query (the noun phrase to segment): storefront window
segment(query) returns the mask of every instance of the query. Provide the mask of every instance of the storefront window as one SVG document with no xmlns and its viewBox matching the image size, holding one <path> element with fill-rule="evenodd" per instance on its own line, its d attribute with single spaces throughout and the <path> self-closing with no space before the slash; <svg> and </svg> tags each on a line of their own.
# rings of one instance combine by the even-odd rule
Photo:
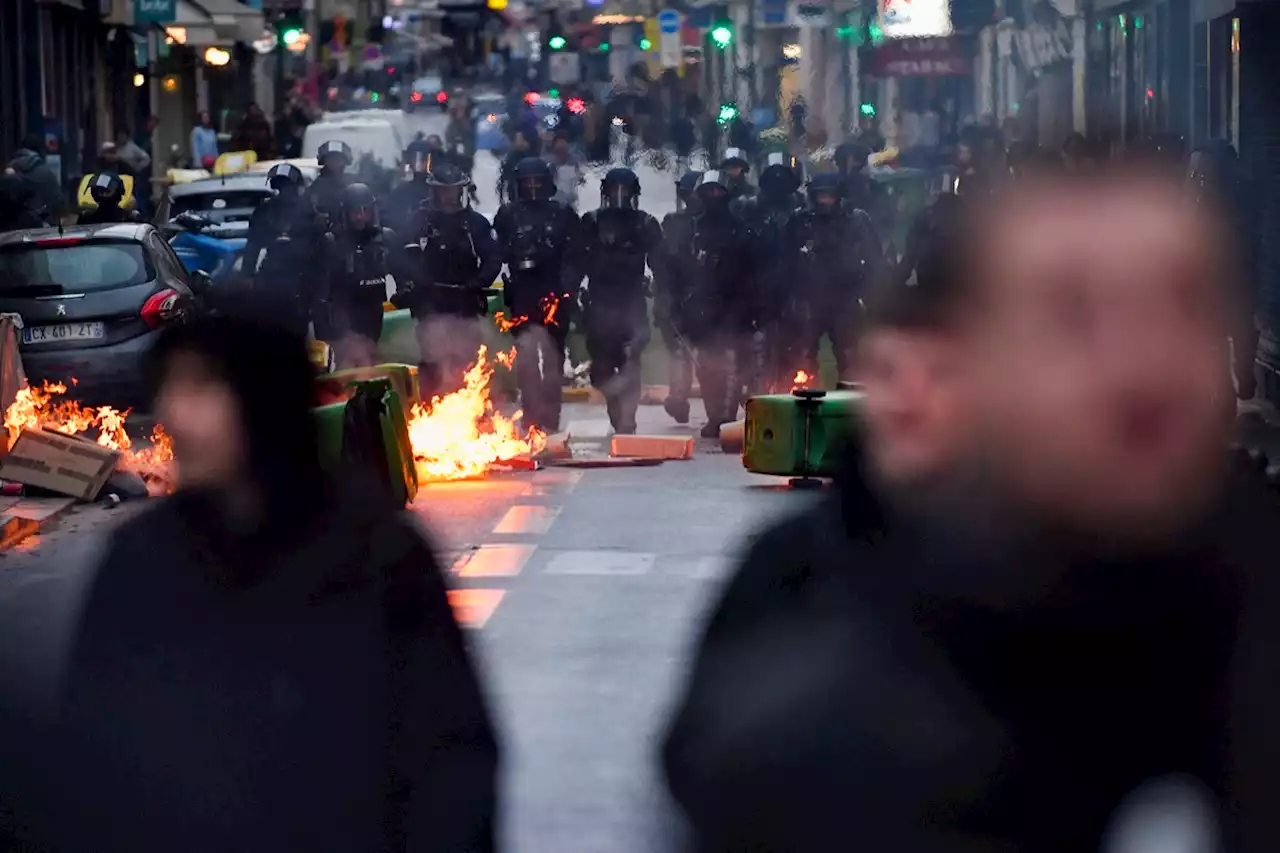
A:
<svg viewBox="0 0 1280 853">
<path fill-rule="evenodd" d="M 1239 151 L 1240 147 L 1239 127 L 1240 123 L 1240 27 L 1241 23 L 1239 18 L 1233 18 L 1231 22 L 1230 50 L 1231 56 L 1231 97 L 1230 140 L 1232 145 Z"/>
</svg>

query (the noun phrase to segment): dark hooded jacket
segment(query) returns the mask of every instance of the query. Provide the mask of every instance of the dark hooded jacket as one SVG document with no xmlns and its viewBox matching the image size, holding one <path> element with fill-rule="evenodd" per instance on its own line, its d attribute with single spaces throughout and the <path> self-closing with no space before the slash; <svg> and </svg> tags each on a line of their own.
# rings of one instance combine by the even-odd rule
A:
<svg viewBox="0 0 1280 853">
<path fill-rule="evenodd" d="M 251 532 L 237 530 L 208 495 L 184 491 L 147 509 L 115 530 L 84 607 L 67 677 L 63 725 L 49 767 L 59 769 L 52 803 L 54 850 L 161 851 L 490 851 L 494 844 L 496 746 L 488 712 L 432 550 L 414 525 L 351 483 L 333 489 L 319 469 L 311 405 L 312 374 L 301 339 L 225 317 L 197 323 L 160 343 L 159 363 L 176 350 L 205 353 L 241 400 L 252 468 L 268 522 Z"/>
<path fill-rule="evenodd" d="M 663 761 L 670 788 L 694 827 L 698 850 L 802 853 L 854 849 L 909 850 L 913 853 L 1073 853 L 1101 848 L 1104 833 L 1117 830 L 1123 801 L 1155 780 L 1181 784 L 1180 795 L 1206 798 L 1232 850 L 1274 849 L 1280 829 L 1267 798 L 1280 780 L 1280 754 L 1267 730 L 1280 709 L 1268 656 L 1280 638 L 1274 615 L 1278 585 L 1264 542 L 1277 521 L 1274 495 L 1243 479 L 1232 487 L 1219 515 L 1168 552 L 1140 559 L 1088 556 L 993 532 L 1012 528 L 1007 514 L 983 524 L 983 512 L 943 522 L 934 511 L 867 512 L 853 527 L 831 501 L 762 535 L 723 597 L 705 632 L 686 694 L 664 744 Z"/>
<path fill-rule="evenodd" d="M 18 175 L 0 174 L 0 232 L 26 229 L 41 228 L 46 225 L 33 210 L 31 186 Z"/>
<path fill-rule="evenodd" d="M 36 151 L 24 148 L 16 152 L 9 165 L 28 185 L 31 191 L 30 204 L 32 211 L 47 224 L 56 224 L 63 203 L 63 193 L 57 177 L 46 163 L 42 155 Z"/>
</svg>

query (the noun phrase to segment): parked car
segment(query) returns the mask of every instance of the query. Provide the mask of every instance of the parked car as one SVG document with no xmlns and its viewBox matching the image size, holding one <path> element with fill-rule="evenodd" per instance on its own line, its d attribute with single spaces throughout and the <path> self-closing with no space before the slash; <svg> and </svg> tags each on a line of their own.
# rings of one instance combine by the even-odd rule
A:
<svg viewBox="0 0 1280 853">
<path fill-rule="evenodd" d="M 210 288 L 210 277 L 203 272 L 189 273 L 154 225 L 130 223 L 16 231 L 0 235 L 0 312 L 18 314 L 22 319 L 20 350 L 29 381 L 65 381 L 79 399 L 119 406 L 132 405 L 145 400 L 146 363 L 163 327 L 181 321 L 202 309 L 202 298 Z"/>
<path fill-rule="evenodd" d="M 405 110 L 411 112 L 424 108 L 434 106 L 442 110 L 447 109 L 450 97 L 442 77 L 438 75 L 426 75 L 416 78 L 410 88 L 409 98 L 404 105 Z"/>
<path fill-rule="evenodd" d="M 226 227 L 224 236 L 245 236 L 250 218 L 258 206 L 274 195 L 263 172 L 253 171 L 221 178 L 213 177 L 170 187 L 168 219 L 172 220 L 185 213 L 197 214 L 212 224 Z"/>
</svg>

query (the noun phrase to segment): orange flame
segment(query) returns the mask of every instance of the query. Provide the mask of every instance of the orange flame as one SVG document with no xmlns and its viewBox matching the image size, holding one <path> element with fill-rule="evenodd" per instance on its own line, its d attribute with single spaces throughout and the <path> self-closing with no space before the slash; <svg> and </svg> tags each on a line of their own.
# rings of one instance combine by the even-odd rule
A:
<svg viewBox="0 0 1280 853">
<path fill-rule="evenodd" d="M 487 360 L 487 348 L 481 345 L 475 362 L 466 371 L 462 388 L 449 394 L 433 398 L 429 403 L 413 405 L 409 418 L 409 435 L 420 482 L 466 479 L 482 475 L 494 464 L 541 451 L 546 445 L 546 436 L 536 428 L 522 435 L 516 424 L 522 413 L 506 417 L 494 408 L 490 391 L 494 368 Z M 507 367 L 514 363 L 514 351 L 495 354 L 495 361 Z"/>
<path fill-rule="evenodd" d="M 513 319 L 508 318 L 504 311 L 497 311 L 494 315 L 494 322 L 500 332 L 506 333 L 511 332 L 518 328 L 528 321 L 528 317 L 523 315 Z"/>
<path fill-rule="evenodd" d="M 560 302 L 562 297 L 554 294 L 548 294 L 541 299 L 539 304 L 543 311 L 543 321 L 544 325 L 550 326 L 559 324 L 556 317 Z"/>
<path fill-rule="evenodd" d="M 132 410 L 121 411 L 109 406 L 86 407 L 73 400 L 59 399 L 68 392 L 66 384 L 45 382 L 42 386 L 22 388 L 5 412 L 4 419 L 8 449 L 12 448 L 23 430 L 43 428 L 70 435 L 95 432 L 97 445 L 121 452 L 118 469 L 134 472 L 149 480 L 168 480 L 167 469 L 173 458 L 171 439 L 160 425 L 155 426 L 150 437 L 150 446 L 134 450 L 131 438 L 126 431 L 125 424 Z"/>
<path fill-rule="evenodd" d="M 799 388 L 803 388 L 808 386 L 812 380 L 812 378 L 805 370 L 798 370 L 792 381 L 793 383 L 793 387 Z"/>
</svg>

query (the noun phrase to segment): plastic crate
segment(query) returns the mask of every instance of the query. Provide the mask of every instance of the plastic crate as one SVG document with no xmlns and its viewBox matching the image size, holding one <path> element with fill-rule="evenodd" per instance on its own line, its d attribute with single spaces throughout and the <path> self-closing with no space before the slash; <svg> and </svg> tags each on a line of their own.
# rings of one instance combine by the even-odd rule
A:
<svg viewBox="0 0 1280 853">
<path fill-rule="evenodd" d="M 382 378 L 389 379 L 403 404 L 410 406 L 420 399 L 418 373 L 418 366 L 409 364 L 383 364 L 370 367 L 352 368 L 336 371 L 317 377 L 316 384 L 322 403 L 338 402 L 350 396 L 351 390 L 357 382 Z"/>
</svg>

